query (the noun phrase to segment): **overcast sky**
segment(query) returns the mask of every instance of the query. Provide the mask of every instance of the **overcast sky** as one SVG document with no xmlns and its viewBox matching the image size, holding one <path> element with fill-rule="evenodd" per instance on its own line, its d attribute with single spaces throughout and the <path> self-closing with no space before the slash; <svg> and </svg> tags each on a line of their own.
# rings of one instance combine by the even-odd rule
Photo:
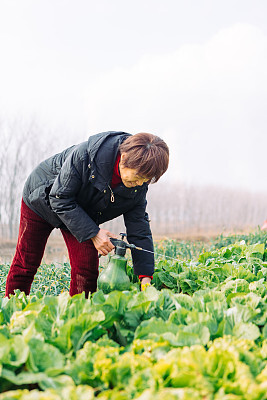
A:
<svg viewBox="0 0 267 400">
<path fill-rule="evenodd" d="M 267 140 L 267 0 L 57 0 L 0 0 L 0 117 L 4 119 L 22 115 L 26 118 L 36 117 L 53 134 L 53 128 L 58 126 L 67 143 L 85 140 L 91 134 L 107 130 L 121 130 L 132 133 L 143 131 L 158 134 L 169 144 L 171 163 L 165 178 L 172 181 L 244 188 L 253 191 L 267 192 L 266 174 Z"/>
</svg>

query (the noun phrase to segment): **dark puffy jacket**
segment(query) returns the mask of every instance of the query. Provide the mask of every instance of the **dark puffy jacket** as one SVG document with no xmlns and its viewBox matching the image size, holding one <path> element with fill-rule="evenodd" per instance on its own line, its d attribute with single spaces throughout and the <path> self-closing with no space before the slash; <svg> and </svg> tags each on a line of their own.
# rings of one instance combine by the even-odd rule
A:
<svg viewBox="0 0 267 400">
<path fill-rule="evenodd" d="M 62 152 L 51 157 L 39 164 L 33 171 L 26 181 L 23 192 L 23 200 L 29 207 L 53 226 L 57 228 L 68 229 L 81 243 L 95 236 L 99 230 L 99 225 L 123 214 L 128 242 L 153 252 L 153 243 L 146 207 L 146 194 L 149 186 L 145 183 L 141 186 L 130 188 L 125 187 L 122 183 L 112 190 L 110 186 L 115 162 L 119 146 L 130 134 L 122 132 L 109 131 L 91 136 L 86 142 L 68 148 Z M 136 250 L 132 250 L 134 274 L 152 275 L 154 271 L 154 258 L 152 254 Z"/>
</svg>

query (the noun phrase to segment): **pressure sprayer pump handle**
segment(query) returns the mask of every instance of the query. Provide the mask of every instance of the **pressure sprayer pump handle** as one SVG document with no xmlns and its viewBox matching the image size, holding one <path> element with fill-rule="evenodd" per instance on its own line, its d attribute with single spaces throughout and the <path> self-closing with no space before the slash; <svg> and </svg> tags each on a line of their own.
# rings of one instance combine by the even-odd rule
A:
<svg viewBox="0 0 267 400">
<path fill-rule="evenodd" d="M 126 233 L 120 233 L 121 239 L 123 242 L 124 238 L 126 238 L 127 234 L 126 236 Z"/>
<path fill-rule="evenodd" d="M 148 252 L 154 254 L 154 252 L 147 250 L 144 249 L 140 247 L 135 246 L 134 244 L 130 244 L 125 242 L 124 239 L 127 235 L 124 233 L 120 233 L 121 239 L 109 238 L 111 242 L 115 247 L 115 254 L 123 257 L 125 256 L 126 250 L 127 248 L 132 249 L 134 249 Z M 101 256 L 102 255 L 97 256 L 100 258 Z"/>
<path fill-rule="evenodd" d="M 121 239 L 118 239 L 110 238 L 111 243 L 115 246 L 115 254 L 117 255 L 124 256 L 127 248 L 134 249 L 136 248 L 136 246 L 132 244 L 129 244 L 124 241 L 124 239 L 126 236 L 126 234 L 124 233 L 120 233 L 121 237 Z"/>
</svg>

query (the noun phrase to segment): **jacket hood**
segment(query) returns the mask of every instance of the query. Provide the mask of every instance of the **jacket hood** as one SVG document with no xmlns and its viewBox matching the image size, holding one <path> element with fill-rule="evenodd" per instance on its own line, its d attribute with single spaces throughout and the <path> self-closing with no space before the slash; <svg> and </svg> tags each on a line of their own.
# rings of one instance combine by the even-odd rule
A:
<svg viewBox="0 0 267 400">
<path fill-rule="evenodd" d="M 119 131 L 107 131 L 90 136 L 88 140 L 88 151 L 91 162 L 93 161 L 101 145 L 109 138 L 114 138 L 113 142 L 115 143 L 119 143 L 119 144 L 124 140 L 120 140 L 123 135 L 124 139 L 129 136 L 131 136 L 131 134 Z"/>
</svg>

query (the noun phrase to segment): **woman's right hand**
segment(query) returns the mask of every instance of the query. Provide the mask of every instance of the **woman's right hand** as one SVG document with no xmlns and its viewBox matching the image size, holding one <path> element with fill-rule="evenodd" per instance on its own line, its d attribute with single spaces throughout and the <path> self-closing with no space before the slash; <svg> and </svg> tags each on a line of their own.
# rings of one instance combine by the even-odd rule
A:
<svg viewBox="0 0 267 400">
<path fill-rule="evenodd" d="M 114 234 L 105 229 L 100 229 L 97 235 L 91 238 L 95 247 L 100 255 L 105 256 L 114 249 L 115 246 L 113 245 L 109 239 L 110 237 L 114 238 L 118 238 Z"/>
</svg>

